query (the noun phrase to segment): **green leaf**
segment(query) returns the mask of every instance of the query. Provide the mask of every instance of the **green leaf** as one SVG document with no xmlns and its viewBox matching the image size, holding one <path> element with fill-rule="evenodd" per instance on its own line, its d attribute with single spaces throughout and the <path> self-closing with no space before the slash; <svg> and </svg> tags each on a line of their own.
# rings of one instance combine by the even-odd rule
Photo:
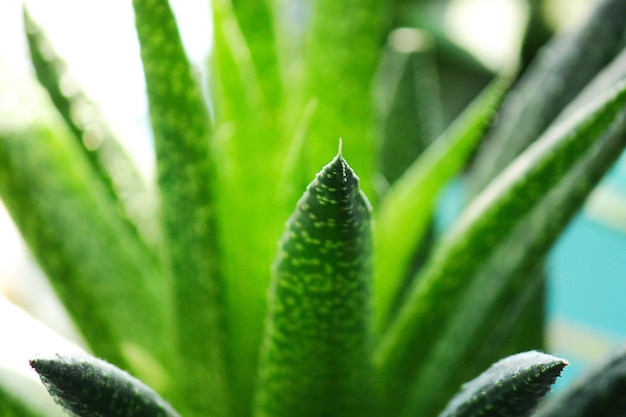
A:
<svg viewBox="0 0 626 417">
<path fill-rule="evenodd" d="M 37 371 L 45 387 L 56 402 L 63 407 L 73 416 L 82 417 L 179 417 L 178 413 L 149 387 L 127 373 L 112 365 L 99 359 L 86 355 L 73 354 L 68 356 L 60 355 L 49 358 L 37 358 L 30 361 L 31 366 Z"/>
<path fill-rule="evenodd" d="M 296 210 L 288 222 L 280 247 L 269 297 L 269 310 L 261 356 L 255 416 L 262 417 L 368 416 L 375 412 L 370 359 L 372 343 L 370 318 L 371 240 L 369 203 L 359 189 L 358 179 L 342 157 L 338 155 L 319 174 L 298 203 Z"/>
<path fill-rule="evenodd" d="M 378 108 L 382 134 L 382 144 L 380 150 L 380 170 L 387 181 L 392 185 L 423 151 L 443 130 L 442 111 L 439 94 L 439 81 L 434 58 L 434 42 L 431 36 L 424 30 L 409 28 L 401 28 L 393 31 L 389 35 L 377 76 L 377 89 L 380 90 L 376 102 Z"/>
<path fill-rule="evenodd" d="M 164 241 L 162 259 L 173 288 L 173 317 L 176 343 L 182 355 L 178 364 L 182 369 L 179 383 L 188 406 L 197 414 L 227 415 L 229 406 L 225 367 L 225 311 L 223 289 L 223 278 L 215 198 L 216 167 L 214 150 L 210 142 L 212 132 L 208 112 L 184 51 L 174 16 L 166 0 L 135 0 L 134 5 L 136 27 L 141 49 L 157 157 L 157 168 Z"/>
<path fill-rule="evenodd" d="M 448 129 L 437 139 L 425 151 L 392 186 L 381 201 L 376 218 L 376 236 L 377 250 L 375 282 L 375 291 L 377 311 L 377 329 L 382 330 L 390 320 L 390 316 L 406 275 L 412 257 L 416 252 L 431 218 L 436 199 L 444 185 L 459 172 L 481 139 L 512 79 L 509 74 L 496 79 Z"/>
<path fill-rule="evenodd" d="M 583 25 L 574 33 L 565 33 L 551 41 L 529 67 L 503 105 L 502 114 L 497 125 L 491 133 L 485 146 L 476 159 L 471 179 L 472 190 L 474 195 L 503 169 L 532 142 L 536 140 L 561 111 L 599 71 L 623 48 L 626 23 L 626 3 L 621 0 L 604 0 L 598 3 L 594 11 Z"/>
<path fill-rule="evenodd" d="M 475 379 L 463 385 L 462 389 L 451 401 L 438 417 L 464 417 L 487 416 L 525 417 L 531 414 L 539 402 L 548 392 L 568 362 L 562 359 L 535 351 L 530 351 L 507 357 L 497 362 Z"/>
<path fill-rule="evenodd" d="M 272 1 L 266 0 L 232 0 L 231 2 L 243 35 L 249 48 L 263 93 L 263 97 L 271 112 L 275 114 L 282 109 L 283 89 L 276 40 L 274 17 L 272 7 Z"/>
<path fill-rule="evenodd" d="M 621 347 L 592 369 L 588 371 L 564 391 L 541 406 L 532 417 L 614 417 L 626 414 L 626 399 L 624 395 L 626 388 L 626 347 Z"/>
<path fill-rule="evenodd" d="M 129 220 L 128 225 L 132 232 L 141 234 L 139 241 L 146 240 L 152 248 L 157 244 L 158 231 L 153 223 L 155 208 L 154 198 L 149 192 L 147 186 L 130 158 L 115 137 L 100 115 L 96 104 L 87 97 L 71 77 L 71 73 L 67 70 L 65 62 L 57 55 L 46 35 L 24 7 L 23 14 L 31 60 L 38 80 L 47 92 L 52 102 L 74 135 L 84 155 L 100 179 L 105 184 L 112 198 Z M 64 92 L 62 84 L 71 85 L 70 92 Z"/>
<path fill-rule="evenodd" d="M 212 99 L 214 103 L 216 123 L 215 141 L 218 148 L 220 169 L 219 210 L 223 241 L 225 268 L 228 279 L 226 290 L 228 305 L 228 351 L 233 387 L 233 391 L 237 392 L 236 415 L 249 412 L 257 367 L 258 347 L 261 341 L 266 304 L 266 293 L 271 277 L 269 266 L 275 254 L 276 242 L 280 237 L 282 224 L 289 214 L 293 205 L 277 204 L 275 199 L 285 156 L 287 135 L 281 129 L 282 119 L 274 114 L 275 97 L 267 97 L 269 85 L 259 78 L 267 68 L 258 68 L 261 58 L 252 47 L 261 47 L 250 39 L 252 33 L 241 31 L 250 29 L 252 22 L 245 20 L 241 28 L 230 0 L 216 0 L 212 5 L 215 46 L 211 62 L 212 84 Z M 249 47 L 246 37 L 252 43 Z"/>
<path fill-rule="evenodd" d="M 108 360 L 124 366 L 130 362 L 129 351 L 141 351 L 143 356 L 164 359 L 169 347 L 164 328 L 165 316 L 161 273 L 152 253 L 139 243 L 118 213 L 109 193 L 93 172 L 68 132 L 62 129 L 52 132 L 50 128 L 41 127 L 15 132 L 0 131 L 0 194 L 19 230 L 77 325 L 94 351 Z"/>
<path fill-rule="evenodd" d="M 41 415 L 33 409 L 27 404 L 19 399 L 10 392 L 6 391 L 4 387 L 0 384 L 0 415 L 4 417 L 38 417 Z"/>
<path fill-rule="evenodd" d="M 383 378 L 383 386 L 388 387 L 391 404 L 401 404 L 410 390 L 410 400 L 402 415 L 414 415 L 418 408 L 425 413 L 436 411 L 449 379 L 441 376 L 442 368 L 455 370 L 453 363 L 462 364 L 463 347 L 477 346 L 481 341 L 474 332 L 484 319 L 486 311 L 504 290 L 510 277 L 543 253 L 573 213 L 571 209 L 559 211 L 567 206 L 559 188 L 561 181 L 570 182 L 563 189 L 577 197 L 577 203 L 589 191 L 599 175 L 608 168 L 623 146 L 624 120 L 614 126 L 619 134 L 604 136 L 626 104 L 626 82 L 622 82 L 572 117 L 551 129 L 500 176 L 468 208 L 415 281 L 399 314 L 377 349 L 375 359 Z M 577 184 L 587 165 L 596 165 L 588 183 Z M 554 213 L 557 217 L 552 230 L 546 209 L 558 206 Z M 529 229 L 538 218 L 540 228 L 550 226 L 548 231 Z M 518 251 L 506 250 L 510 244 L 517 245 Z M 578 173 L 569 177 L 565 175 L 572 169 Z M 436 384 L 431 378 L 437 375 Z M 413 386 L 405 381 L 414 381 Z"/>
<path fill-rule="evenodd" d="M 376 153 L 377 146 L 374 133 L 374 113 L 371 103 L 371 87 L 380 58 L 381 44 L 387 32 L 388 11 L 383 0 L 322 0 L 311 3 L 310 26 L 303 46 L 304 62 L 304 103 L 313 98 L 319 102 L 310 124 L 305 147 L 305 157 L 303 167 L 306 177 L 311 177 L 334 150 L 337 138 L 341 137 L 354 153 L 355 169 L 359 173 L 363 188 L 369 196 L 373 196 L 373 176 L 376 171 L 377 162 Z"/>
</svg>

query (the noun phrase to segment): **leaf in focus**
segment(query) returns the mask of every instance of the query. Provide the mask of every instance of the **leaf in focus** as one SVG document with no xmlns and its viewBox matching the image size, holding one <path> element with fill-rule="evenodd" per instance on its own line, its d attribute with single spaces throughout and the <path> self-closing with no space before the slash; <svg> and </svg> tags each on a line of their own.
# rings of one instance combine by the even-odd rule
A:
<svg viewBox="0 0 626 417">
<path fill-rule="evenodd" d="M 30 361 L 31 366 L 37 371 L 44 385 L 54 400 L 72 415 L 78 417 L 181 417 L 174 409 L 150 388 L 134 377 L 114 366 L 106 362 L 88 355 L 71 354 L 66 356 L 60 355 L 48 358 L 37 358 Z"/>
<path fill-rule="evenodd" d="M 438 417 L 462 417 L 489 416 L 524 417 L 529 416 L 536 407 L 541 399 L 546 395 L 568 362 L 562 359 L 535 351 L 530 351 L 510 356 L 497 362 L 475 379 L 463 385 L 462 389 L 451 401 Z"/>
<path fill-rule="evenodd" d="M 370 359 L 372 344 L 370 296 L 371 258 L 370 206 L 359 188 L 359 180 L 342 156 L 338 154 L 317 176 L 298 203 L 296 210 L 289 220 L 281 242 L 269 296 L 269 309 L 260 360 L 260 367 L 255 408 L 255 417 L 268 417 L 369 416 L 376 412 Z"/>
<path fill-rule="evenodd" d="M 470 205 L 438 249 L 412 287 L 396 319 L 378 347 L 374 361 L 382 370 L 383 386 L 388 387 L 390 406 L 403 403 L 410 390 L 410 399 L 403 415 L 414 415 L 417 407 L 424 413 L 436 411 L 445 391 L 440 387 L 451 382 L 440 375 L 441 367 L 454 368 L 450 363 L 463 363 L 461 346 L 467 346 L 466 337 L 474 337 L 473 330 L 482 323 L 481 317 L 489 306 L 506 287 L 506 281 L 500 281 L 503 271 L 509 276 L 514 273 L 508 263 L 515 261 L 520 268 L 533 256 L 546 250 L 546 242 L 550 242 L 557 236 L 573 211 L 557 212 L 564 217 L 555 222 L 556 229 L 545 233 L 527 228 L 526 216 L 544 216 L 543 225 L 551 225 L 544 218 L 551 211 L 540 210 L 534 212 L 545 201 L 555 204 L 561 200 L 558 195 L 558 186 L 582 159 L 591 158 L 589 164 L 594 164 L 593 156 L 608 150 L 598 162 L 597 173 L 607 169 L 619 153 L 615 149 L 623 146 L 623 137 L 619 135 L 603 141 L 617 117 L 620 132 L 624 128 L 621 114 L 626 103 L 626 82 L 622 82 L 567 120 L 553 127 L 499 177 Z M 528 240 L 522 251 L 507 251 L 505 246 L 519 239 Z M 587 193 L 595 182 L 589 181 L 581 189 Z M 572 183 L 566 189 L 577 191 L 576 183 Z M 545 199 L 555 189 L 557 197 Z M 412 389 L 405 381 L 415 381 Z M 432 379 L 433 373 L 437 374 L 436 385 Z"/>
<path fill-rule="evenodd" d="M 562 392 L 550 399 L 539 408 L 533 417 L 616 417 L 626 415 L 626 366 L 626 347 L 620 347 L 600 363 L 581 376 Z"/>
</svg>

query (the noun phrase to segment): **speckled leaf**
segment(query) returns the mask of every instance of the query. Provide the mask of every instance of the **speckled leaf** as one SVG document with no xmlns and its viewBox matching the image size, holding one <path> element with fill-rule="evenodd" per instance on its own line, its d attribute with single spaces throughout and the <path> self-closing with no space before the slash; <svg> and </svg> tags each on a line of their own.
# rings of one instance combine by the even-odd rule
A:
<svg viewBox="0 0 626 417">
<path fill-rule="evenodd" d="M 547 236 L 537 235 L 538 241 L 534 242 L 535 236 L 523 228 L 525 217 L 533 215 L 533 210 L 540 206 L 563 179 L 581 161 L 599 151 L 594 145 L 601 142 L 605 134 L 626 105 L 626 82 L 622 82 L 572 117 L 549 130 L 540 140 L 517 160 L 470 205 L 414 283 L 396 319 L 380 344 L 376 356 L 376 364 L 381 368 L 384 386 L 389 388 L 390 407 L 403 403 L 409 390 L 411 399 L 402 415 L 415 415 L 417 406 L 424 413 L 436 411 L 439 393 L 432 385 L 430 375 L 436 372 L 440 381 L 439 369 L 443 362 L 434 359 L 460 356 L 460 350 L 455 347 L 468 343 L 461 335 L 472 334 L 467 330 L 478 323 L 467 313 L 481 312 L 486 298 L 500 293 L 503 283 L 497 277 L 501 277 L 502 267 L 510 268 L 505 261 L 508 254 L 497 263 L 497 257 L 507 240 L 527 236 L 533 244 L 554 238 L 560 229 L 549 232 Z M 458 306 L 470 299 L 468 294 L 475 296 L 473 303 L 467 302 L 462 309 Z M 610 165 L 611 158 L 602 162 L 604 168 Z M 612 147 L 617 142 L 608 140 L 605 145 Z M 413 387 L 405 381 L 414 381 Z M 540 210 L 536 215 L 546 215 Z M 458 352 L 451 352 L 452 345 Z M 517 257 L 520 253 L 509 254 Z"/>
<path fill-rule="evenodd" d="M 261 357 L 255 417 L 269 417 L 368 416 L 375 412 L 370 356 L 371 340 L 370 321 L 371 239 L 369 205 L 358 186 L 358 179 L 342 157 L 338 155 L 319 174 L 298 203 L 296 210 L 288 222 L 280 247 L 269 298 L 269 308 Z"/>
<path fill-rule="evenodd" d="M 55 401 L 69 412 L 74 417 L 179 417 L 178 413 L 166 402 L 150 388 L 134 377 L 114 366 L 99 359 L 86 355 L 71 354 L 73 355 L 58 355 L 48 358 L 37 358 L 30 361 L 31 366 L 36 370 L 46 388 Z"/>
<path fill-rule="evenodd" d="M 496 111 L 512 79 L 511 75 L 504 75 L 494 81 L 450 127 L 438 138 L 425 151 L 392 186 L 380 203 L 376 218 L 376 240 L 377 244 L 375 285 L 377 329 L 382 329 L 389 321 L 389 316 L 405 278 L 412 256 L 416 251 L 430 221 L 437 196 L 446 183 L 462 168 L 470 154 L 478 144 Z"/>
<path fill-rule="evenodd" d="M 602 68 L 623 48 L 626 23 L 626 3 L 622 0 L 603 0 L 598 2 L 586 22 L 575 33 L 564 33 L 558 36 L 545 47 L 529 67 L 503 105 L 501 117 L 475 162 L 475 169 L 471 176 L 472 193 L 475 194 L 501 171 L 532 142 L 537 139 L 563 109 L 596 74 Z"/>
<path fill-rule="evenodd" d="M 568 172 L 562 180 L 543 196 L 542 200 L 525 215 L 518 218 L 515 226 L 507 236 L 502 236 L 493 249 L 483 249 L 483 259 L 473 262 L 478 265 L 471 274 L 467 270 L 464 279 L 470 283 L 464 295 L 459 299 L 454 313 L 442 321 L 437 342 L 421 369 L 406 406 L 408 410 L 425 407 L 440 408 L 458 384 L 490 364 L 494 359 L 495 349 L 500 348 L 510 334 L 524 327 L 537 326 L 542 323 L 541 319 L 522 324 L 523 307 L 533 302 L 529 297 L 536 296 L 543 284 L 538 259 L 543 260 L 550 248 L 583 204 L 587 196 L 613 164 L 626 146 L 626 120 L 621 118 L 607 134 L 603 135 Z M 542 345 L 538 341 L 531 349 Z M 475 244 L 480 245 L 481 239 L 477 239 Z M 531 318 L 539 312 L 531 312 Z"/>
<path fill-rule="evenodd" d="M 155 204 L 154 199 L 130 158 L 115 137 L 99 113 L 97 105 L 88 98 L 72 78 L 64 62 L 56 53 L 46 35 L 24 7 L 23 14 L 31 61 L 38 80 L 48 93 L 50 99 L 73 133 L 84 154 L 99 177 L 106 186 L 111 196 L 128 220 L 130 230 L 138 234 L 138 245 L 146 240 L 151 246 L 155 246 L 158 234 L 153 223 Z"/>
<path fill-rule="evenodd" d="M 174 16 L 167 0 L 134 0 L 133 5 L 145 76 L 157 158 L 157 170 L 164 241 L 162 254 L 165 267 L 173 287 L 174 328 L 177 333 L 175 339 L 184 355 L 180 357 L 180 388 L 185 394 L 185 403 L 194 413 L 220 416 L 228 413 L 227 386 L 225 374 L 225 354 L 223 282 L 215 204 L 216 172 L 214 149 L 210 141 L 212 133 L 208 111 L 185 54 Z"/>
<path fill-rule="evenodd" d="M 472 417 L 476 416 L 495 417 L 526 417 L 532 413 L 540 401 L 548 392 L 568 362 L 553 356 L 534 351 L 531 351 L 510 356 L 499 361 L 475 379 L 463 385 L 462 389 L 451 401 L 438 417 Z"/>
<path fill-rule="evenodd" d="M 130 359 L 129 354 L 132 349 L 148 357 L 156 355 L 162 359 L 169 346 L 164 327 L 163 291 L 160 268 L 145 246 L 136 244 L 136 236 L 132 235 L 126 224 L 119 216 L 110 195 L 81 155 L 78 146 L 67 131 L 52 132 L 49 128 L 40 127 L 22 131 L 0 133 L 0 194 L 19 230 L 83 335 L 96 353 L 117 364 L 126 365 Z"/>
<path fill-rule="evenodd" d="M 533 417 L 617 417 L 626 415 L 626 366 L 626 347 L 621 347 L 600 363 L 577 379 L 568 388 L 549 400 L 537 410 Z"/>
</svg>

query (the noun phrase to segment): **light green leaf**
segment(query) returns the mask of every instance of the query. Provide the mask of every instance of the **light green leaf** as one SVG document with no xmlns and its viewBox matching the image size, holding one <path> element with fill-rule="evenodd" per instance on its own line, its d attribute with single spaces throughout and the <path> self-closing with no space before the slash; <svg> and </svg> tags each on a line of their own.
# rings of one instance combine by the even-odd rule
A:
<svg viewBox="0 0 626 417">
<path fill-rule="evenodd" d="M 59 355 L 48 358 L 37 358 L 30 361 L 31 366 L 37 371 L 45 387 L 56 402 L 63 407 L 73 416 L 82 417 L 181 417 L 174 409 L 149 387 L 127 373 L 108 363 L 87 355 L 72 354 L 67 356 Z"/>
<path fill-rule="evenodd" d="M 267 71 L 274 72 L 267 68 L 259 68 L 262 52 L 252 48 L 265 46 L 249 31 L 252 24 L 270 24 L 247 21 L 257 17 L 236 15 L 230 0 L 213 1 L 213 16 L 215 47 L 211 61 L 212 83 L 212 99 L 214 103 L 216 122 L 216 144 L 218 148 L 221 177 L 219 193 L 219 214 L 223 240 L 225 271 L 228 278 L 226 293 L 228 303 L 229 335 L 228 343 L 229 365 L 231 369 L 233 388 L 237 393 L 236 414 L 243 414 L 250 408 L 254 380 L 257 368 L 258 348 L 261 339 L 266 305 L 266 293 L 270 280 L 270 267 L 281 231 L 281 225 L 290 213 L 291 206 L 276 203 L 276 197 L 287 146 L 288 136 L 283 134 L 281 119 L 274 114 L 277 97 L 267 97 L 270 81 L 259 78 Z M 243 19 L 241 28 L 236 16 Z"/>
<path fill-rule="evenodd" d="M 369 416 L 376 412 L 370 359 L 372 343 L 370 317 L 371 245 L 370 212 L 369 204 L 359 189 L 359 181 L 344 159 L 338 154 L 319 174 L 298 203 L 296 210 L 289 220 L 281 243 L 269 296 L 269 308 L 261 357 L 255 411 L 257 417 Z"/>
<path fill-rule="evenodd" d="M 495 80 L 449 128 L 427 148 L 424 152 L 392 186 L 381 201 L 376 217 L 376 245 L 377 243 L 375 286 L 377 328 L 380 332 L 388 322 L 400 289 L 405 279 L 412 256 L 416 253 L 422 238 L 431 219 L 436 199 L 444 185 L 458 173 L 482 137 L 497 109 L 500 102 L 512 80 L 509 74 Z"/>
<path fill-rule="evenodd" d="M 410 399 L 402 415 L 413 415 L 418 408 L 425 413 L 436 411 L 449 381 L 441 375 L 442 367 L 453 370 L 464 349 L 481 342 L 475 331 L 485 318 L 486 310 L 506 288 L 507 282 L 504 277 L 511 276 L 543 253 L 573 213 L 572 209 L 565 210 L 563 195 L 559 189 L 561 181 L 572 182 L 564 188 L 579 203 L 619 153 L 615 149 L 623 146 L 623 125 L 621 118 L 612 134 L 605 135 L 626 104 L 626 83 L 622 82 L 573 117 L 547 131 L 541 139 L 517 160 L 470 205 L 414 283 L 400 312 L 378 347 L 375 359 L 382 372 L 383 386 L 388 387 L 390 402 L 399 405 L 410 391 Z M 545 218 L 555 204 L 559 208 L 553 211 L 557 217 L 553 223 Z M 529 224 L 541 227 L 550 226 L 547 231 L 528 229 Z M 595 166 L 590 177 L 584 176 L 587 166 Z M 517 245 L 518 251 L 506 250 L 510 244 Z M 565 176 L 570 170 L 579 171 L 569 177 Z M 576 183 L 582 177 L 587 183 Z M 437 384 L 432 384 L 435 373 Z"/>
<path fill-rule="evenodd" d="M 0 384 L 0 415 L 4 417 L 39 417 L 40 415 L 37 411 L 31 408 L 29 404 L 21 401 L 9 392 Z"/>
<path fill-rule="evenodd" d="M 536 407 L 541 399 L 547 394 L 559 375 L 568 362 L 562 359 L 535 351 L 530 351 L 507 357 L 497 362 L 475 379 L 463 385 L 462 389 L 451 401 L 438 417 L 468 417 L 494 415 L 494 416 L 523 417 L 529 416 Z"/>
<path fill-rule="evenodd" d="M 380 43 L 387 33 L 388 11 L 383 0 L 321 0 L 311 3 L 310 24 L 303 47 L 304 61 L 304 103 L 316 98 L 318 105 L 310 124 L 305 145 L 303 167 L 306 177 L 311 177 L 334 150 L 337 138 L 341 137 L 354 154 L 354 167 L 361 179 L 361 186 L 370 197 L 374 199 L 373 178 L 378 162 L 376 157 L 377 143 L 374 132 L 374 113 L 371 102 L 371 90 L 376 68 L 380 60 Z"/>
<path fill-rule="evenodd" d="M 64 61 L 56 54 L 53 46 L 40 27 L 30 16 L 25 6 L 23 12 L 31 60 L 38 80 L 47 92 L 52 102 L 69 127 L 83 152 L 92 167 L 107 188 L 112 198 L 125 216 L 129 218 L 128 225 L 132 231 L 141 235 L 137 241 L 146 240 L 152 249 L 157 244 L 158 232 L 154 223 L 155 209 L 154 199 L 130 158 L 106 124 L 97 106 L 85 95 L 69 72 Z M 63 91 L 62 83 L 72 86 L 69 94 Z"/>
<path fill-rule="evenodd" d="M 155 142 L 164 242 L 162 249 L 162 261 L 172 288 L 174 338 L 180 352 L 178 373 L 181 392 L 185 393 L 185 405 L 198 414 L 227 415 L 229 405 L 225 366 L 225 311 L 222 264 L 215 198 L 216 190 L 216 166 L 214 150 L 210 142 L 212 131 L 208 111 L 185 54 L 174 16 L 166 0 L 135 0 L 134 5 L 137 32 L 140 44 Z"/>
<path fill-rule="evenodd" d="M 243 35 L 249 48 L 263 94 L 263 98 L 271 113 L 275 116 L 282 110 L 283 88 L 279 58 L 276 41 L 275 24 L 275 18 L 272 7 L 273 0 L 231 0 L 232 6 Z"/>
<path fill-rule="evenodd" d="M 169 347 L 164 328 L 165 316 L 161 273 L 153 255 L 138 242 L 118 213 L 109 193 L 83 157 L 75 141 L 63 129 L 53 132 L 46 127 L 0 133 L 0 194 L 19 230 L 77 325 L 94 351 L 108 360 L 126 367 L 129 360 L 127 348 L 134 348 L 162 359 Z"/>
</svg>

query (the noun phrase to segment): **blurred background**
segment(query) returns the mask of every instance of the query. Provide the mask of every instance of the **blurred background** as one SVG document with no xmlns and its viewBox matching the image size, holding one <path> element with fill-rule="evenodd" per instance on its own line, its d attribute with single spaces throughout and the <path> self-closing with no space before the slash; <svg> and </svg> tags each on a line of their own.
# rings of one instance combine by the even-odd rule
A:
<svg viewBox="0 0 626 417">
<path fill-rule="evenodd" d="M 626 169 L 626 157 L 622 157 L 553 249 L 548 264 L 549 283 L 548 302 L 548 350 L 569 359 L 573 367 L 564 373 L 564 382 L 626 338 Z M 497 70 L 519 58 L 523 67 L 555 31 L 571 31 L 585 16 L 594 0 L 484 0 L 406 1 L 405 25 L 425 29 L 424 40 L 434 39 L 438 69 L 440 73 L 445 122 L 449 121 L 485 84 Z M 82 110 L 101 112 L 148 179 L 152 177 L 153 165 L 145 89 L 133 23 L 132 5 L 128 1 L 84 0 L 32 0 L 27 3 L 34 17 L 46 30 L 57 51 L 66 61 L 70 70 L 63 82 L 67 92 L 79 86 L 93 99 L 94 107 Z M 0 294 L 69 339 L 80 343 L 78 336 L 29 253 L 6 211 L 0 201 Z M 0 109 L 20 109 L 26 112 L 38 103 L 25 103 L 20 100 L 19 90 L 35 88 L 24 36 L 20 0 L 5 0 L 0 3 Z M 203 68 L 211 47 L 210 4 L 208 0 L 172 0 L 190 58 Z M 440 217 L 442 225 L 449 224 L 457 213 L 462 199 L 462 181 L 452 185 L 442 198 Z M 9 326 L 0 315 L 0 332 L 9 331 Z M 11 331 L 20 331 L 20 326 L 13 326 Z"/>
</svg>

